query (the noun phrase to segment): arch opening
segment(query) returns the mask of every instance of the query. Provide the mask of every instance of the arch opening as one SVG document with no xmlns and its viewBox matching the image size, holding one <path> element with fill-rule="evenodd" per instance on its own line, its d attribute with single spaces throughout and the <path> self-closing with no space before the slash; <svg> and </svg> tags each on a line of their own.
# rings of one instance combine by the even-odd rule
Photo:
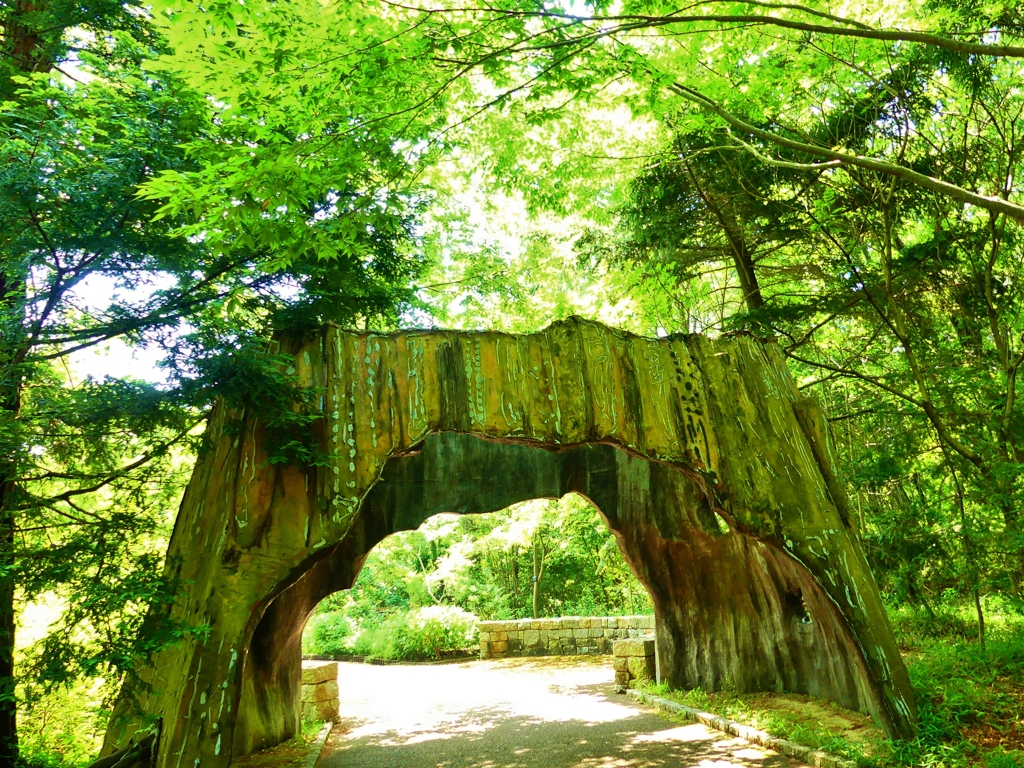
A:
<svg viewBox="0 0 1024 768">
<path fill-rule="evenodd" d="M 473 631 L 460 632 L 481 622 L 511 621 L 565 617 L 609 617 L 654 615 L 649 595 L 623 557 L 617 541 L 598 511 L 580 495 L 571 492 L 557 500 L 531 500 L 497 512 L 468 515 L 444 512 L 427 519 L 416 530 L 395 532 L 373 547 L 352 587 L 326 597 L 316 608 L 303 633 L 303 655 L 421 661 L 459 656 L 501 654 L 507 651 L 481 646 Z M 608 643 L 576 643 L 567 637 L 548 648 L 538 646 L 527 649 L 514 641 L 507 650 L 508 655 L 569 653 L 577 644 L 582 652 L 606 652 Z M 421 637 L 414 627 L 427 620 L 434 626 L 435 635 Z M 389 629 L 409 642 L 389 642 Z M 450 627 L 441 638 L 438 624 Z"/>
<path fill-rule="evenodd" d="M 317 560 L 299 567 L 292 583 L 272 600 L 253 631 L 242 672 L 242 689 L 233 752 L 237 756 L 289 739 L 301 726 L 301 631 L 318 603 L 332 593 L 351 588 L 370 551 L 393 532 L 417 530 L 425 520 L 440 513 L 477 514 L 496 512 L 530 499 L 555 499 L 576 492 L 596 508 L 617 540 L 622 555 L 650 596 L 655 610 L 659 677 L 680 689 L 799 692 L 835 701 L 845 707 L 877 715 L 878 697 L 865 683 L 860 652 L 835 614 L 835 608 L 807 571 L 785 552 L 722 524 L 698 482 L 672 467 L 645 459 L 608 444 L 584 444 L 553 451 L 536 445 L 496 440 L 448 431 L 428 436 L 415 453 L 389 459 L 376 483 L 364 499 L 350 531 L 341 542 Z"/>
</svg>

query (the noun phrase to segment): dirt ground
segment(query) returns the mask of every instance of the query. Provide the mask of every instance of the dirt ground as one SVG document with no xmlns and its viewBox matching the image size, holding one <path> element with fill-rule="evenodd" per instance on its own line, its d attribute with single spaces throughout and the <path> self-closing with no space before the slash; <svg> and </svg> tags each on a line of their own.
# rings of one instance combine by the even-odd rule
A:
<svg viewBox="0 0 1024 768">
<path fill-rule="evenodd" d="M 316 736 L 300 736 L 271 749 L 259 751 L 238 759 L 232 760 L 231 768 L 302 768 L 307 758 L 311 743 Z"/>
<path fill-rule="evenodd" d="M 789 720 L 831 732 L 848 740 L 865 744 L 878 741 L 884 738 L 884 734 L 868 715 L 847 710 L 829 702 L 802 695 L 765 693 L 744 695 L 740 697 L 752 709 L 778 712 L 785 715 Z"/>
</svg>

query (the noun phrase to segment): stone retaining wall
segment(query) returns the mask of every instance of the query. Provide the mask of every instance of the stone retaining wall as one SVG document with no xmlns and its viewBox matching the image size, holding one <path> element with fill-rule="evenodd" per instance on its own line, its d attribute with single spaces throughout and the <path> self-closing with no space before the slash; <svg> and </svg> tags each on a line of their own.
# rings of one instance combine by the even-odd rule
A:
<svg viewBox="0 0 1024 768">
<path fill-rule="evenodd" d="M 569 617 L 479 622 L 480 658 L 499 658 L 510 656 L 570 655 L 611 653 L 611 641 L 651 634 L 654 628 L 654 615 L 636 615 L 621 617 Z"/>
<path fill-rule="evenodd" d="M 617 692 L 622 692 L 631 687 L 633 682 L 638 680 L 643 681 L 654 680 L 656 676 L 655 645 L 654 635 L 650 635 L 614 641 L 612 646 L 613 660 L 613 666 L 615 673 L 615 684 Z"/>
<path fill-rule="evenodd" d="M 301 695 L 302 701 L 302 717 L 306 719 L 336 722 L 339 716 L 339 708 L 338 663 L 308 662 L 303 661 Z"/>
</svg>

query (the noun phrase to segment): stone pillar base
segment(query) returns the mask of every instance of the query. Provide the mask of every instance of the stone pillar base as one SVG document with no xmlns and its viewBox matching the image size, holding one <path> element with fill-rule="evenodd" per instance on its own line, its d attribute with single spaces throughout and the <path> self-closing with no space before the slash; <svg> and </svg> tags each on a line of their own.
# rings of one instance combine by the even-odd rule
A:
<svg viewBox="0 0 1024 768">
<path fill-rule="evenodd" d="M 338 681 L 338 666 L 336 662 L 304 662 L 302 672 L 302 716 L 304 720 L 314 720 L 338 722 L 340 703 Z"/>
<path fill-rule="evenodd" d="M 653 637 L 647 636 L 614 641 L 612 645 L 613 661 L 613 667 L 615 671 L 615 690 L 620 693 L 633 686 L 634 681 L 641 680 L 654 680 L 656 675 L 655 652 L 655 641 Z"/>
</svg>

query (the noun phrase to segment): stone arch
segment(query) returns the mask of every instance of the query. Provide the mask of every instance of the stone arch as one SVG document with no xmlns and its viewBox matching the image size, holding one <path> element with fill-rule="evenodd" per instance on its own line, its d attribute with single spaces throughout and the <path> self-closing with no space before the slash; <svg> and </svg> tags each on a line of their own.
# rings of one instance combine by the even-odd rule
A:
<svg viewBox="0 0 1024 768">
<path fill-rule="evenodd" d="M 349 587 L 373 544 L 392 532 L 415 527 L 435 512 L 495 511 L 529 498 L 581 493 L 599 508 L 655 603 L 661 676 L 677 686 L 806 692 L 871 714 L 891 736 L 910 734 L 916 717 L 909 684 L 873 580 L 845 514 L 844 496 L 833 472 L 823 418 L 816 404 L 800 397 L 774 345 L 741 336 L 712 341 L 696 336 L 646 340 L 573 318 L 532 336 L 436 331 L 377 335 L 332 329 L 291 349 L 298 377 L 322 393 L 315 435 L 331 457 L 323 466 L 304 468 L 266 464 L 266 434 L 258 415 L 216 412 L 210 422 L 211 449 L 197 465 L 172 537 L 169 562 L 192 587 L 170 610 L 179 621 L 210 624 L 210 632 L 163 652 L 138 671 L 146 686 L 126 686 L 108 731 L 106 751 L 122 746 L 149 716 L 163 721 L 156 765 L 223 766 L 235 755 L 290 737 L 298 720 L 299 634 L 311 609 L 328 593 Z"/>
</svg>

